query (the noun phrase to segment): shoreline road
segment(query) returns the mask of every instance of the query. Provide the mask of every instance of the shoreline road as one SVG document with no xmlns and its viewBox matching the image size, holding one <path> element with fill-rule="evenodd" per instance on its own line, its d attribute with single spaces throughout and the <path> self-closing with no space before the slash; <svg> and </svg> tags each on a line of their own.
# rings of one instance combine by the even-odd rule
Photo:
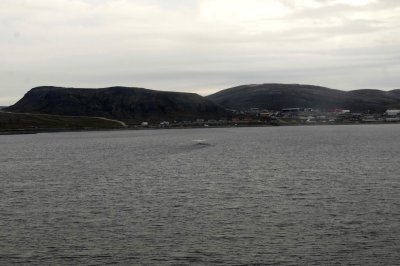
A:
<svg viewBox="0 0 400 266">
<path fill-rule="evenodd" d="M 106 117 L 91 117 L 93 118 L 97 118 L 102 120 L 114 122 L 118 123 L 122 126 L 126 128 L 127 127 L 129 126 L 124 122 L 119 120 L 104 118 Z"/>
<path fill-rule="evenodd" d="M 13 114 L 30 115 L 40 115 L 58 117 L 63 117 L 82 118 L 91 118 L 100 119 L 106 121 L 114 122 L 119 124 L 123 127 L 127 128 L 129 126 L 124 122 L 119 120 L 111 119 L 103 117 L 85 116 L 79 116 L 61 115 L 57 115 L 41 113 L 28 113 L 14 112 L 4 111 L 0 110 L 0 112 L 5 113 Z"/>
</svg>

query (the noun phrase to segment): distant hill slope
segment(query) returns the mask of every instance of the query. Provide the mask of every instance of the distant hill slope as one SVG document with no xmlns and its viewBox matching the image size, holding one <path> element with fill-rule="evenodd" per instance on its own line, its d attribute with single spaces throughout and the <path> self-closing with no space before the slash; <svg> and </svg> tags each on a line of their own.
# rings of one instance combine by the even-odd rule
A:
<svg viewBox="0 0 400 266">
<path fill-rule="evenodd" d="M 87 89 L 52 87 L 47 86 L 34 88 L 27 93 L 23 98 L 14 105 L 5 109 L 6 111 L 28 113 L 37 113 L 76 116 L 91 116 L 113 118 L 131 122 L 173 120 L 186 120 L 200 118 L 218 118 L 224 114 L 224 109 L 220 107 L 210 100 L 193 93 L 168 92 L 151 90 L 140 88 L 114 87 L 99 89 Z"/>
<path fill-rule="evenodd" d="M 120 123 L 114 121 L 91 117 L 78 117 L 58 116 L 54 115 L 32 114 L 10 113 L 4 112 L 0 112 L 0 131 L 13 130 L 23 130 L 58 129 L 105 129 L 124 128 Z"/>
<path fill-rule="evenodd" d="M 247 109 L 252 107 L 279 110 L 283 108 L 298 107 L 302 108 L 309 107 L 328 111 L 336 108 L 349 109 L 353 111 L 360 112 L 369 110 L 373 112 L 382 112 L 389 108 L 400 108 L 400 90 L 395 90 L 387 92 L 376 90 L 357 90 L 348 92 L 310 85 L 288 84 L 258 84 L 256 85 L 245 85 L 227 89 L 208 96 L 207 98 L 226 108 Z"/>
</svg>

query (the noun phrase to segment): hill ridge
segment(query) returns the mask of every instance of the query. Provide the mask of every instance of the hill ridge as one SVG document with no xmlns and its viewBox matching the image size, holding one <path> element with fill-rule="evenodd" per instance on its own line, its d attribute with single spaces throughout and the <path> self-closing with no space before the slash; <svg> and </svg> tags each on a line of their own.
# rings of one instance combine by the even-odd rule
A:
<svg viewBox="0 0 400 266">
<path fill-rule="evenodd" d="M 223 90 L 207 96 L 207 98 L 226 108 L 241 109 L 258 108 L 262 108 L 274 110 L 279 110 L 287 107 L 314 108 L 326 111 L 337 109 L 348 109 L 359 112 L 383 112 L 390 108 L 400 108 L 400 90 L 384 91 L 372 89 L 365 89 L 349 91 L 343 91 L 315 85 L 299 84 L 264 83 L 262 84 L 254 84 L 237 86 Z"/>
<path fill-rule="evenodd" d="M 12 112 L 37 113 L 60 115 L 87 116 L 103 117 L 121 120 L 133 123 L 144 121 L 183 120 L 191 120 L 199 118 L 218 118 L 224 115 L 224 109 L 213 102 L 197 94 L 193 93 L 166 91 L 159 91 L 142 88 L 118 86 L 94 89 L 88 88 L 73 88 L 50 86 L 40 86 L 32 89 L 26 93 L 24 97 L 15 104 L 4 110 Z"/>
</svg>

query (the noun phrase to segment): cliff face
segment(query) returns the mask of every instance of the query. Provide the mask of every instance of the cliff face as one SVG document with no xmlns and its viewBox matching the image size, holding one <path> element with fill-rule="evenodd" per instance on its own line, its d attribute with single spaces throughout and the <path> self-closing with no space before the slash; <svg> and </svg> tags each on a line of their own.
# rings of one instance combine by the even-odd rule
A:
<svg viewBox="0 0 400 266">
<path fill-rule="evenodd" d="M 207 98 L 227 108 L 246 109 L 253 107 L 277 110 L 289 107 L 299 107 L 303 108 L 308 107 L 328 111 L 338 108 L 347 109 L 358 112 L 370 111 L 373 112 L 383 112 L 387 109 L 394 108 L 400 108 L 400 90 L 395 90 L 387 92 L 378 90 L 359 90 L 346 92 L 317 86 L 293 84 L 258 84 L 256 85 L 245 85 L 227 89 L 208 96 Z"/>
<path fill-rule="evenodd" d="M 99 89 L 86 89 L 51 87 L 37 87 L 28 92 L 23 98 L 14 105 L 7 108 L 5 111 L 27 113 L 36 113 L 62 115 L 77 116 L 95 116 L 119 119 L 133 122 L 148 121 L 177 120 L 192 120 L 197 118 L 216 119 L 224 116 L 224 110 L 212 101 L 193 93 L 184 93 L 157 91 L 140 88 L 114 87 Z"/>
</svg>

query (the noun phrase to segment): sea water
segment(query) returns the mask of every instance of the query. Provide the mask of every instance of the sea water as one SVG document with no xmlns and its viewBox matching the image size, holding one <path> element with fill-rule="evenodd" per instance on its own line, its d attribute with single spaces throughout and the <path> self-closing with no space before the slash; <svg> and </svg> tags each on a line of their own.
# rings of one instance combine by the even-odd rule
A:
<svg viewBox="0 0 400 266">
<path fill-rule="evenodd" d="M 19 263 L 25 265 L 89 265 L 108 264 L 131 265 L 242 265 L 256 264 L 303 265 L 397 265 L 400 260 L 400 125 L 351 125 L 347 126 L 324 126 L 155 130 L 55 133 L 28 135 L 0 136 L 0 265 Z"/>
</svg>

